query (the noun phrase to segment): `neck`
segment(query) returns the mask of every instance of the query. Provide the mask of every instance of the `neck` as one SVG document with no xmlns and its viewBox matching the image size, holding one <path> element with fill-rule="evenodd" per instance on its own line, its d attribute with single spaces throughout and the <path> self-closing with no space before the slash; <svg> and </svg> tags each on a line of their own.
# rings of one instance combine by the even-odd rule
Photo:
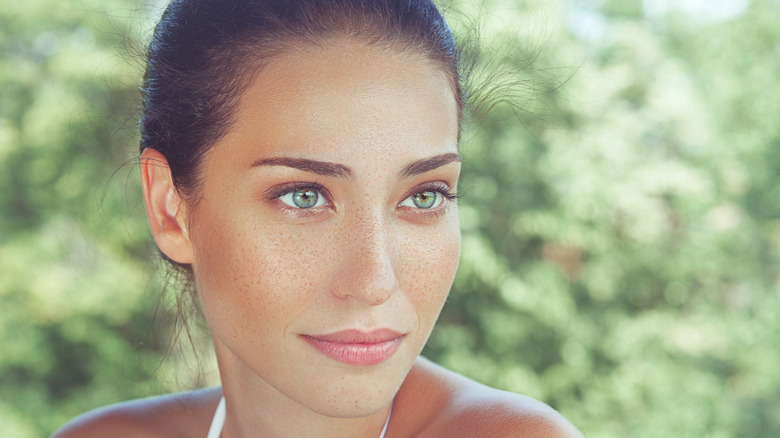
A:
<svg viewBox="0 0 780 438">
<path fill-rule="evenodd" d="M 344 404 L 345 400 L 326 400 L 324 405 L 335 405 L 327 412 L 319 412 L 316 400 L 307 406 L 289 397 L 261 379 L 239 361 L 231 359 L 229 355 L 218 353 L 223 348 L 215 341 L 224 395 L 226 399 L 226 418 L 222 436 L 226 438 L 243 438 L 263 436 L 282 437 L 301 437 L 324 438 L 349 436 L 354 437 L 378 438 L 390 413 L 391 402 L 372 412 L 356 414 L 350 410 L 340 415 L 338 403 Z"/>
</svg>

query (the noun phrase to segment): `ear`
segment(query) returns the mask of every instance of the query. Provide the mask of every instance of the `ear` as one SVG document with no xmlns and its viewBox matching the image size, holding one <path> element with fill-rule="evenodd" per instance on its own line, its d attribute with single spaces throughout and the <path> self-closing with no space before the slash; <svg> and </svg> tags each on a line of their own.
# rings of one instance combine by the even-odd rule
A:
<svg viewBox="0 0 780 438">
<path fill-rule="evenodd" d="M 186 264 L 192 263 L 193 257 L 193 252 L 187 229 L 187 215 L 186 206 L 176 189 L 173 183 L 169 165 L 166 158 L 158 151 L 147 147 L 141 154 L 140 165 L 141 178 L 146 210 L 151 231 L 158 248 L 169 258 L 177 263 Z"/>
</svg>

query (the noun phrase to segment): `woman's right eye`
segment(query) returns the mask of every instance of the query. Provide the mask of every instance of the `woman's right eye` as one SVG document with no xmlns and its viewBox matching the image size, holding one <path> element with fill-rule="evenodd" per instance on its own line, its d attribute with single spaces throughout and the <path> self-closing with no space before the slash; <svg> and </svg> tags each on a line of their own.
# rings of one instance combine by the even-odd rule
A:
<svg viewBox="0 0 780 438">
<path fill-rule="evenodd" d="M 327 205 L 326 198 L 316 188 L 306 187 L 290 191 L 278 197 L 278 199 L 288 206 L 293 208 L 302 209 L 308 209 Z"/>
</svg>

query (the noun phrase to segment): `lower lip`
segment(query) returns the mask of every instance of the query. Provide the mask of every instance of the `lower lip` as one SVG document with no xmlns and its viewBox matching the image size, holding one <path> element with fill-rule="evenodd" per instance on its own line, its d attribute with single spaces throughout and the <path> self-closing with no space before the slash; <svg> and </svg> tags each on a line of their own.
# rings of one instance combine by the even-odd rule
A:
<svg viewBox="0 0 780 438">
<path fill-rule="evenodd" d="M 342 343 L 324 340 L 305 335 L 301 337 L 318 351 L 334 360 L 351 365 L 359 365 L 363 366 L 372 365 L 376 365 L 386 361 L 396 352 L 400 344 L 402 337 L 400 336 L 396 338 L 380 342 L 364 343 Z"/>
</svg>

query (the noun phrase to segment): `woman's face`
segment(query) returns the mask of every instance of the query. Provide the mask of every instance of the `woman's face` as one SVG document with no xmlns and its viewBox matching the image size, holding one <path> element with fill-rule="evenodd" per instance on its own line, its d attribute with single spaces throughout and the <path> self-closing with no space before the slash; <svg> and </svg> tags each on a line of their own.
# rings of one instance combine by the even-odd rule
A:
<svg viewBox="0 0 780 438">
<path fill-rule="evenodd" d="M 455 96 L 445 73 L 422 56 L 343 40 L 279 55 L 262 69 L 240 98 L 231 130 L 204 157 L 201 198 L 187 218 L 193 258 L 193 269 L 203 309 L 214 338 L 226 391 L 233 381 L 248 388 L 260 388 L 322 414 L 337 416 L 368 415 L 389 403 L 427 339 L 450 288 L 459 258 L 460 232 L 454 194 L 460 170 L 457 148 L 458 123 Z"/>
</svg>

